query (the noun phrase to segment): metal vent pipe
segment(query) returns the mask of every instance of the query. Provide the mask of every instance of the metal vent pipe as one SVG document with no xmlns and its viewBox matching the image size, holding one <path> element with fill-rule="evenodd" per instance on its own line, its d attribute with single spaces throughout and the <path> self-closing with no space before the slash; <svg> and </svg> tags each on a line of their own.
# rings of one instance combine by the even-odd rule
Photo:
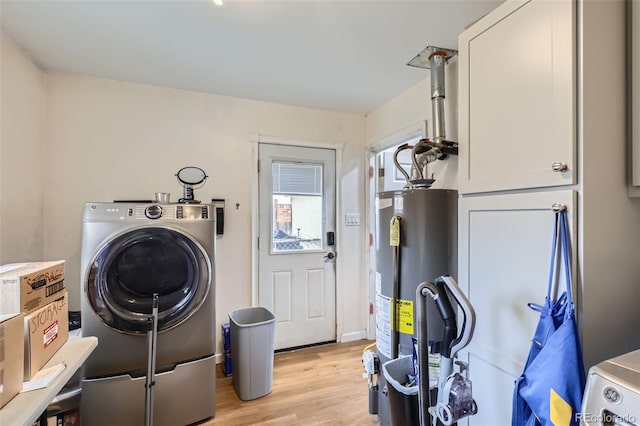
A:
<svg viewBox="0 0 640 426">
<path fill-rule="evenodd" d="M 445 96 L 445 65 L 449 59 L 457 54 L 456 50 L 441 48 L 432 46 L 428 46 L 407 64 L 411 66 L 430 69 L 432 110 L 433 134 L 433 143 L 438 144 L 446 140 L 445 113 L 445 108 L 444 104 Z"/>
<path fill-rule="evenodd" d="M 430 55 L 431 69 L 430 67 L 431 81 L 432 118 L 433 126 L 433 141 L 437 143 L 446 139 L 445 112 L 444 99 L 445 101 L 445 78 L 444 67 L 446 59 L 446 53 L 438 50 Z"/>
</svg>

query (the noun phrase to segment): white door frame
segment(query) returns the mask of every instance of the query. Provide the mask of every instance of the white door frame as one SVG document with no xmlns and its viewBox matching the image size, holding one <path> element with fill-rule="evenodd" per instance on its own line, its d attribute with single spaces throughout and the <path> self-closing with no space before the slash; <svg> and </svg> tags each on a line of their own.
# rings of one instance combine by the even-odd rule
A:
<svg viewBox="0 0 640 426">
<path fill-rule="evenodd" d="M 375 182 L 377 178 L 374 171 L 374 177 L 365 179 L 365 204 L 368 209 L 365 218 L 365 234 L 367 241 L 364 248 L 365 254 L 365 270 L 363 275 L 367 283 L 366 287 L 367 311 L 368 316 L 365 322 L 365 326 L 366 338 L 370 340 L 376 340 L 376 326 L 375 315 L 369 314 L 371 307 L 375 307 L 376 303 L 375 263 L 371 255 L 371 250 L 375 250 L 368 243 L 370 237 L 375 231 L 375 224 L 371 222 L 372 211 L 375 211 Z M 422 138 L 426 138 L 428 133 L 428 122 L 425 120 L 420 120 L 409 125 L 393 133 L 371 143 L 365 148 L 365 170 L 369 169 L 371 157 L 377 153 L 397 144 L 402 140 L 407 138 L 413 134 L 420 133 Z"/>
<path fill-rule="evenodd" d="M 341 341 L 344 326 L 343 321 L 343 291 L 344 285 L 341 256 L 342 250 L 343 221 L 341 211 L 341 188 L 340 184 L 342 175 L 342 159 L 344 144 L 331 143 L 292 138 L 275 137 L 258 134 L 251 134 L 249 140 L 252 145 L 252 210 L 251 273 L 252 280 L 251 307 L 257 307 L 259 279 L 258 269 L 259 263 L 258 241 L 259 231 L 259 200 L 258 149 L 259 143 L 329 149 L 335 150 L 335 169 L 336 173 L 335 182 L 336 242 L 335 251 L 337 255 L 335 261 L 335 291 L 336 305 L 335 309 L 336 321 L 336 341 Z"/>
</svg>

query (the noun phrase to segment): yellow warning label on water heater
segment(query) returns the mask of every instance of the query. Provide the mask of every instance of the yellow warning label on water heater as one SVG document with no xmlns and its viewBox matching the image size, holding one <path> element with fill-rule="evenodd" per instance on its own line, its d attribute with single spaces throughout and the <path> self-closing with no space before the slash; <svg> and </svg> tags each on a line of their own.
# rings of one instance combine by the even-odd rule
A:
<svg viewBox="0 0 640 426">
<path fill-rule="evenodd" d="M 398 326 L 398 331 L 401 333 L 413 335 L 414 331 L 414 317 L 413 300 L 408 300 L 398 299 L 395 304 L 395 315 L 391 315 L 396 319 Z M 393 323 L 392 326 L 393 329 Z"/>
<path fill-rule="evenodd" d="M 390 246 L 396 246 L 396 247 L 400 245 L 400 220 L 398 216 L 394 216 L 391 218 L 390 225 Z"/>
</svg>

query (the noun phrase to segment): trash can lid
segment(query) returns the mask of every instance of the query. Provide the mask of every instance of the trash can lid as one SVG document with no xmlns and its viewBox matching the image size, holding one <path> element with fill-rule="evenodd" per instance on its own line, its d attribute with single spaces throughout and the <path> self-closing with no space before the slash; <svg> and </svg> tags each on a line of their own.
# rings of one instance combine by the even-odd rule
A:
<svg viewBox="0 0 640 426">
<path fill-rule="evenodd" d="M 248 326 L 252 326 L 275 321 L 275 315 L 265 308 L 263 307 L 252 307 L 250 308 L 239 309 L 229 313 L 230 322 L 239 327 Z"/>
</svg>

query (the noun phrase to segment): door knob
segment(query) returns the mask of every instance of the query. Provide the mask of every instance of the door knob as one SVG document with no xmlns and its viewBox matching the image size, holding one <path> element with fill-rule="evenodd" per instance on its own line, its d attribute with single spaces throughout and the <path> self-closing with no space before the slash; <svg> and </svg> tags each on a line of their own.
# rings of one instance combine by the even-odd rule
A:
<svg viewBox="0 0 640 426">
<path fill-rule="evenodd" d="M 333 252 L 329 252 L 322 258 L 329 260 L 333 260 L 335 258 L 335 254 Z"/>
</svg>

